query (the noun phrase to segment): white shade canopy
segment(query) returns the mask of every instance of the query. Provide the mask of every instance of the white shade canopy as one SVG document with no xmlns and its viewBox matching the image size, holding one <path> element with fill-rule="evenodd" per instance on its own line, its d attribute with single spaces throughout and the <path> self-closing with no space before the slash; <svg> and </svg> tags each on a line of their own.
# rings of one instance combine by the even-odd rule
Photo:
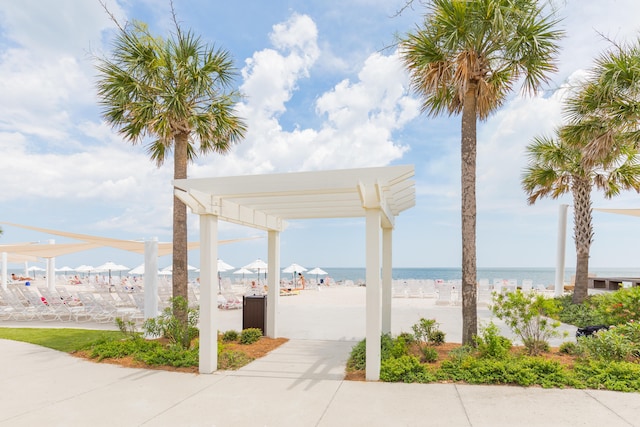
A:
<svg viewBox="0 0 640 427">
<path fill-rule="evenodd" d="M 232 270 L 236 267 L 234 267 L 220 259 L 218 259 L 217 262 L 217 268 L 219 272 L 230 271 L 228 270 Z"/>
<path fill-rule="evenodd" d="M 235 271 L 231 274 L 236 274 L 241 275 L 239 274 L 245 275 L 256 274 L 256 272 L 250 270 L 245 268 L 241 268 L 241 269 Z"/>
<path fill-rule="evenodd" d="M 145 267 L 144 263 L 143 263 L 129 271 L 129 274 L 139 275 L 143 275 L 145 272 Z"/>
<path fill-rule="evenodd" d="M 308 271 L 307 274 L 316 275 L 324 275 L 328 274 L 327 272 L 318 267 Z"/>
<path fill-rule="evenodd" d="M 307 269 L 299 264 L 293 263 L 281 271 L 284 273 L 290 273 L 303 272 L 307 271 Z"/>
<path fill-rule="evenodd" d="M 64 272 L 62 273 L 74 271 L 76 270 L 68 266 L 62 266 L 64 267 L 54 269 L 57 272 Z"/>
<path fill-rule="evenodd" d="M 244 266 L 243 268 L 254 270 L 266 271 L 268 268 L 268 264 L 264 261 L 260 259 L 257 259 L 251 263 Z"/>
<path fill-rule="evenodd" d="M 122 271 L 129 270 L 129 267 L 109 261 L 95 268 L 94 271 L 100 272 L 115 271 Z"/>
</svg>

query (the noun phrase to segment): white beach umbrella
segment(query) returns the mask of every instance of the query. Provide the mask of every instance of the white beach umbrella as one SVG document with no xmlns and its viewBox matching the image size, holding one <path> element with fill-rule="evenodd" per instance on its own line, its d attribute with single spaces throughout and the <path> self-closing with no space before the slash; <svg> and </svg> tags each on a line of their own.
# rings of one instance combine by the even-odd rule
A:
<svg viewBox="0 0 640 427">
<path fill-rule="evenodd" d="M 74 269 L 68 266 L 64 266 L 60 268 L 56 268 L 55 271 L 58 272 L 66 273 L 68 272 L 75 271 Z"/>
<path fill-rule="evenodd" d="M 145 271 L 145 265 L 144 263 L 134 268 L 129 271 L 129 274 L 138 275 L 143 275 Z"/>
<path fill-rule="evenodd" d="M 296 273 L 300 273 L 308 270 L 304 267 L 296 263 L 293 263 L 281 271 L 284 273 L 291 273 L 292 275 L 292 280 L 295 281 L 295 279 Z"/>
<path fill-rule="evenodd" d="M 257 259 L 251 263 L 242 267 L 251 270 L 258 270 L 258 278 L 259 276 L 261 271 L 265 271 L 265 277 L 266 279 L 266 274 L 268 271 L 268 264 L 260 259 Z"/>
<path fill-rule="evenodd" d="M 291 273 L 304 272 L 308 270 L 304 267 L 296 263 L 293 263 L 281 271 L 284 273 Z"/>
<path fill-rule="evenodd" d="M 129 267 L 109 261 L 110 262 L 108 262 L 97 267 L 96 267 L 94 271 L 101 272 L 107 272 L 108 270 L 109 284 L 111 284 L 111 275 L 112 271 L 118 271 L 120 272 L 125 270 L 129 270 Z"/>
<path fill-rule="evenodd" d="M 163 272 L 166 274 L 172 274 L 173 266 L 174 265 L 170 265 L 161 270 L 161 272 Z M 198 269 L 196 267 L 189 265 L 187 266 L 187 270 L 192 271 L 197 271 Z"/>
<path fill-rule="evenodd" d="M 90 265 L 82 265 L 75 268 L 76 273 L 77 272 L 86 273 L 90 274 L 91 271 L 95 271 L 95 267 L 94 267 Z"/>
<path fill-rule="evenodd" d="M 247 275 L 256 274 L 255 272 L 245 268 L 241 268 L 233 272 L 232 274 L 236 274 L 238 275 L 242 274 L 242 278 L 244 279 L 244 276 Z"/>
<path fill-rule="evenodd" d="M 316 276 L 316 283 L 319 275 L 327 275 L 328 273 L 318 267 L 308 271 L 307 274 L 315 274 Z"/>
<path fill-rule="evenodd" d="M 223 272 L 231 270 L 232 270 L 236 267 L 234 267 L 220 259 L 218 259 L 217 262 L 217 269 L 219 272 Z"/>
<path fill-rule="evenodd" d="M 41 272 L 46 271 L 46 269 L 36 266 L 32 266 L 28 268 L 27 271 L 32 272 Z"/>
</svg>

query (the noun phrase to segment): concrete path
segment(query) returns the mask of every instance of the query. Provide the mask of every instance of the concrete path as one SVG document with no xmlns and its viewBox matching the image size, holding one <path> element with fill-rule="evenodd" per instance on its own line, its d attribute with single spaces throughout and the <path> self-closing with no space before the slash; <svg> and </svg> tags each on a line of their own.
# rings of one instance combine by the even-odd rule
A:
<svg viewBox="0 0 640 427">
<path fill-rule="evenodd" d="M 90 362 L 56 351 L 20 342 L 0 340 L 0 426 L 239 426 L 368 426 L 474 426 L 592 426 L 597 427 L 640 426 L 640 394 L 587 390 L 548 390 L 537 388 L 443 384 L 413 384 L 343 381 L 344 365 L 354 341 L 291 340 L 267 356 L 248 365 L 238 371 L 201 375 L 127 368 Z"/>
</svg>

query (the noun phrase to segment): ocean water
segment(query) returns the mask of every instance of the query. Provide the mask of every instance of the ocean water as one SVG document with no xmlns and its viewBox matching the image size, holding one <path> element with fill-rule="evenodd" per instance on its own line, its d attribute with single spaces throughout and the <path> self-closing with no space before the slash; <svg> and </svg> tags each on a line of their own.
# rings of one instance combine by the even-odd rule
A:
<svg viewBox="0 0 640 427">
<path fill-rule="evenodd" d="M 496 279 L 502 279 L 506 280 L 515 279 L 520 283 L 524 280 L 532 280 L 534 284 L 553 285 L 555 281 L 555 268 L 479 268 L 477 272 L 477 280 L 486 279 L 492 282 Z M 392 274 L 393 279 L 402 280 L 413 279 L 458 280 L 462 278 L 461 269 L 455 268 L 394 268 Z M 365 282 L 366 273 L 365 268 L 342 268 L 322 267 L 335 282 L 341 282 L 351 279 L 354 283 Z M 617 277 L 640 277 L 640 268 L 614 269 L 596 269 L 591 269 L 590 274 L 602 277 L 610 276 Z M 575 270 L 571 268 L 566 268 L 564 281 L 570 283 Z M 8 276 L 13 272 L 19 275 L 24 275 L 24 269 L 8 268 Z M 242 278 L 229 272 L 223 272 L 220 277 L 228 277 L 234 280 Z M 190 279 L 195 280 L 200 274 L 189 271 Z M 112 273 L 113 276 L 126 276 L 125 272 L 121 273 Z M 281 273 L 281 278 L 285 279 L 291 276 L 285 273 Z M 257 275 L 247 275 L 248 280 L 255 279 Z M 317 278 L 313 275 L 306 275 L 307 279 Z M 326 276 L 318 275 L 317 280 L 326 278 Z M 43 274 L 39 272 L 37 277 L 41 278 Z M 261 274 L 261 280 L 265 275 Z"/>
<path fill-rule="evenodd" d="M 477 280 L 486 279 L 492 282 L 496 279 L 515 279 L 520 283 L 524 280 L 532 280 L 534 284 L 552 285 L 555 281 L 555 268 L 479 268 L 477 272 Z M 393 268 L 392 277 L 398 280 L 409 279 L 458 280 L 462 278 L 461 269 L 453 268 Z M 336 281 L 352 280 L 356 282 L 365 282 L 365 268 L 325 268 L 321 268 L 328 272 L 330 277 Z M 600 276 L 629 277 L 640 277 L 640 268 L 636 269 L 592 269 L 589 274 Z M 565 272 L 565 282 L 569 283 L 576 270 L 567 268 Z M 324 277 L 318 276 L 318 280 Z M 312 276 L 307 278 L 316 278 Z"/>
</svg>

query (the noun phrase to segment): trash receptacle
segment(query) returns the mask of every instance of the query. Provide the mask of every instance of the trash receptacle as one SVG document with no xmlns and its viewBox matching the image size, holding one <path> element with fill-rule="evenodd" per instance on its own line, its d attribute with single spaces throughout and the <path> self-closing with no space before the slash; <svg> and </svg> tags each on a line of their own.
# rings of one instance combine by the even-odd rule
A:
<svg viewBox="0 0 640 427">
<path fill-rule="evenodd" d="M 243 318 L 242 329 L 253 328 L 261 329 L 263 336 L 266 335 L 266 323 L 267 301 L 267 295 L 248 295 L 243 297 Z"/>
</svg>

